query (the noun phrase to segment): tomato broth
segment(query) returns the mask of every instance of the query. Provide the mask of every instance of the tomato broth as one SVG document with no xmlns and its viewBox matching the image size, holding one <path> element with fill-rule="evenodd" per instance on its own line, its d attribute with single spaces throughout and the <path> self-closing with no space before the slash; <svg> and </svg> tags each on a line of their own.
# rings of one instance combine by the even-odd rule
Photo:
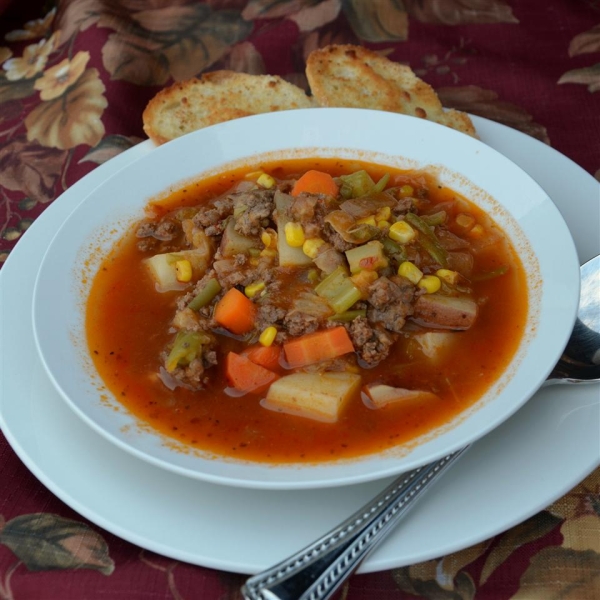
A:
<svg viewBox="0 0 600 600">
<path fill-rule="evenodd" d="M 171 370 L 173 377 L 164 378 L 174 338 L 180 331 L 182 298 L 203 278 L 206 269 L 193 274 L 191 282 L 181 282 L 181 289 L 159 291 L 145 260 L 158 253 L 178 253 L 193 237 L 178 230 L 169 241 L 150 236 L 145 247 L 138 223 L 103 261 L 93 282 L 87 303 L 86 330 L 90 352 L 100 376 L 115 398 L 147 425 L 184 444 L 213 454 L 266 463 L 309 462 L 358 457 L 409 444 L 417 438 L 447 424 L 473 405 L 502 376 L 522 340 L 528 311 L 527 273 L 507 238 L 489 216 L 467 199 L 438 183 L 433 174 L 417 170 L 415 173 L 356 161 L 320 159 L 287 160 L 277 163 L 251 165 L 193 183 L 148 206 L 145 221 L 157 236 L 157 224 L 167 218 L 177 223 L 188 220 L 188 234 L 198 207 L 206 207 L 249 181 L 263 193 L 258 181 L 262 173 L 275 180 L 275 187 L 290 197 L 294 183 L 310 170 L 326 172 L 343 188 L 340 177 L 364 170 L 374 183 L 388 177 L 384 192 L 394 198 L 396 214 L 387 210 L 378 213 L 371 241 L 386 240 L 394 221 L 407 220 L 400 204 L 431 222 L 443 218 L 443 223 L 429 226 L 445 244 L 444 253 L 454 259 L 470 252 L 474 264 L 444 269 L 457 275 L 433 295 L 464 296 L 477 305 L 477 321 L 465 331 L 424 322 L 409 311 L 402 327 L 386 330 L 384 320 L 368 324 L 381 340 L 392 338 L 386 357 L 371 364 L 362 359 L 372 359 L 359 346 L 360 337 L 347 320 L 356 314 L 367 323 L 365 315 L 384 318 L 369 295 L 372 282 L 350 309 L 317 318 L 318 330 L 329 331 L 335 326 L 347 329 L 356 352 L 293 369 L 286 365 L 285 354 L 271 370 L 280 381 L 291 372 L 346 372 L 360 376 L 360 384 L 345 399 L 333 423 L 265 407 L 269 387 L 245 391 L 232 386 L 231 374 L 227 372 L 225 357 L 230 353 L 242 357 L 249 346 L 260 347 L 262 326 L 241 336 L 212 321 L 216 305 L 228 289 L 237 289 L 243 296 L 249 287 L 220 279 L 221 290 L 194 323 L 210 323 L 210 361 L 205 357 L 200 374 L 194 381 L 189 379 L 189 358 L 180 360 Z M 314 295 L 314 290 L 328 276 L 313 265 L 278 267 L 278 256 L 266 252 L 263 233 L 269 217 L 262 221 L 261 231 L 252 239 L 263 240 L 242 260 L 239 269 L 250 269 L 263 259 L 270 260 L 277 273 L 272 295 L 277 309 L 292 305 L 302 293 Z M 425 241 L 419 232 L 415 239 L 393 246 L 380 269 L 367 275 L 370 282 L 384 277 L 397 285 L 407 284 L 398 273 L 402 263 L 418 264 L 423 275 L 439 279 L 444 268 L 416 242 Z M 428 397 L 391 402 L 375 408 L 367 390 L 382 383 L 392 389 L 427 390 Z M 272 344 L 281 346 L 311 333 L 307 328 L 297 337 L 285 329 L 286 317 L 272 324 L 279 336 Z M 423 341 L 423 333 L 448 333 L 448 348 L 429 348 Z M 222 246 L 222 233 L 208 236 L 214 255 Z M 244 296 L 261 309 L 269 294 Z M 411 292 L 414 303 L 424 294 L 424 288 L 415 283 Z M 346 264 L 345 281 L 359 282 L 361 275 L 348 273 Z M 209 228 L 198 225 L 196 230 L 211 233 Z M 394 248 L 401 244 L 401 254 L 393 254 Z M 224 219 L 235 220 L 235 211 Z"/>
</svg>

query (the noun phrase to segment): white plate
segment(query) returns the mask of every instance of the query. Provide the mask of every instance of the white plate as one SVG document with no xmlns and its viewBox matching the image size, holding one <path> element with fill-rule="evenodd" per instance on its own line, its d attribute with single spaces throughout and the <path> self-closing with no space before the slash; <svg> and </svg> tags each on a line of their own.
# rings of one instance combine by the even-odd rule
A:
<svg viewBox="0 0 600 600">
<path fill-rule="evenodd" d="M 426 464 L 479 439 L 512 415 L 535 393 L 559 358 L 571 332 L 578 307 L 580 281 L 577 255 L 569 230 L 547 193 L 513 162 L 484 143 L 428 121 L 387 112 L 342 108 L 326 108 L 276 112 L 234 120 L 184 136 L 151 152 L 102 183 L 69 216 L 48 247 L 36 281 L 33 302 L 33 330 L 40 356 L 52 381 L 71 408 L 92 427 L 120 447 L 165 469 L 215 483 L 263 489 L 303 489 L 353 484 L 385 478 Z M 143 214 L 148 201 L 205 174 L 223 173 L 234 165 L 260 164 L 270 161 L 308 156 L 364 160 L 401 169 L 427 169 L 435 172 L 439 182 L 471 199 L 493 219 L 510 239 L 527 272 L 529 309 L 523 338 L 503 373 L 476 403 L 447 423 L 410 443 L 358 458 L 324 461 L 316 465 L 298 463 L 266 464 L 174 447 L 173 440 L 151 429 L 123 407 L 116 395 L 103 384 L 94 365 L 86 342 L 85 311 L 92 283 L 104 257 Z M 351 127 L 362 120 L 369 127 Z"/>
<path fill-rule="evenodd" d="M 389 483 L 390 479 L 340 488 L 283 492 L 235 489 L 190 479 L 159 469 L 122 451 L 91 430 L 65 404 L 46 377 L 35 350 L 30 318 L 34 277 L 50 239 L 73 208 L 103 180 L 153 149 L 148 141 L 111 160 L 73 186 L 35 221 L 0 272 L 0 425 L 12 448 L 43 484 L 76 511 L 99 526 L 135 544 L 164 555 L 203 566 L 254 574 L 297 550 L 340 521 Z M 571 387 L 558 386 L 541 391 L 508 421 L 478 442 L 361 567 L 362 572 L 383 570 L 442 556 L 490 537 L 524 520 L 563 495 L 600 464 L 600 395 L 598 386 Z M 600 252 L 600 186 L 591 176 L 556 151 L 519 132 L 476 117 L 475 124 L 483 140 L 517 162 L 544 187 L 558 205 L 575 236 L 581 262 Z"/>
</svg>

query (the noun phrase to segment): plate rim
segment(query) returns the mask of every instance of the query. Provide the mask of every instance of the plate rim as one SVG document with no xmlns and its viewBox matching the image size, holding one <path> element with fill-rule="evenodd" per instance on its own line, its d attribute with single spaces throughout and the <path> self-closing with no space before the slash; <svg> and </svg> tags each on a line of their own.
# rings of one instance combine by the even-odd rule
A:
<svg viewBox="0 0 600 600">
<path fill-rule="evenodd" d="M 133 532 L 127 532 L 81 504 L 67 492 L 57 487 L 52 478 L 45 473 L 44 466 L 35 463 L 25 447 L 21 446 L 18 437 L 13 436 L 13 431 L 5 419 L 3 408 L 4 402 L 0 394 L 0 424 L 7 439 L 19 458 L 23 461 L 29 470 L 52 492 L 68 505 L 84 516 L 105 529 L 126 540 L 162 554 L 204 566 L 242 572 L 254 572 L 263 567 L 249 560 L 244 565 L 221 559 L 213 559 L 206 557 L 189 556 L 183 553 L 179 554 L 166 547 Z M 482 530 L 468 540 L 456 540 L 454 548 L 449 546 L 424 555 L 411 557 L 411 563 L 436 557 L 469 546 L 508 528 L 534 514 L 561 496 L 600 464 L 600 456 L 589 456 L 586 464 L 586 468 L 573 475 L 571 480 L 556 488 L 553 494 L 540 500 L 526 511 L 521 511 L 511 522 L 505 521 L 500 525 L 490 522 L 488 529 Z M 359 572 L 377 571 L 402 566 L 393 556 L 385 556 L 385 544 L 364 563 Z M 581 176 L 586 175 L 591 181 L 595 179 L 570 159 L 550 148 L 562 160 L 567 160 L 579 169 Z M 135 147 L 127 151 L 133 157 L 136 152 L 149 150 L 152 145 L 145 141 L 140 147 Z M 32 226 L 33 230 L 51 217 L 44 218 L 42 214 Z M 499 124 L 490 121 L 490 126 L 509 129 L 513 134 L 525 135 Z M 10 256 L 0 274 L 0 282 L 4 282 L 5 267 L 12 260 Z M 34 239 L 28 232 L 17 245 L 23 244 L 23 240 Z M 115 168 L 119 163 L 120 155 L 113 159 Z M 93 171 L 100 174 L 107 163 Z M 52 215 L 52 205 L 46 209 Z M 537 140 L 529 139 L 535 142 L 544 145 Z M 587 259 L 587 256 L 580 256 L 580 259 Z M 484 123 L 484 119 L 475 119 Z M 76 184 L 70 189 L 76 189 Z M 4 382 L 3 376 L 0 380 Z"/>
</svg>

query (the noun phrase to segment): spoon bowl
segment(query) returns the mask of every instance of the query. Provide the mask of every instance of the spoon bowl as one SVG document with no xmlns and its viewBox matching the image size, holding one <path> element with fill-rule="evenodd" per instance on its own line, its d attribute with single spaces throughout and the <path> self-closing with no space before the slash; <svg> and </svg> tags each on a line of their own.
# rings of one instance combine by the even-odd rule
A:
<svg viewBox="0 0 600 600">
<path fill-rule="evenodd" d="M 544 386 L 562 383 L 581 383 L 596 382 L 600 380 L 600 255 L 583 264 L 581 268 L 581 287 L 578 313 L 573 332 L 566 346 L 562 356 L 546 381 Z"/>
</svg>

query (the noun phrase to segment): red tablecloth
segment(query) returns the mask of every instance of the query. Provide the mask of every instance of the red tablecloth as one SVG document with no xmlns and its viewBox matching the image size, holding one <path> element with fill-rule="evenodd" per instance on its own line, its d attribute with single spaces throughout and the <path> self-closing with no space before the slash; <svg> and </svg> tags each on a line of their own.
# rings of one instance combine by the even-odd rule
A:
<svg viewBox="0 0 600 600">
<path fill-rule="evenodd" d="M 409 66 L 439 92 L 444 104 L 495 120 L 542 140 L 600 179 L 600 3 L 596 0 L 320 0 L 60 0 L 56 2 L 0 2 L 0 262 L 9 259 L 11 250 L 42 211 L 68 187 L 96 167 L 144 138 L 140 116 L 147 101 L 164 85 L 218 68 L 277 74 L 305 88 L 304 63 L 309 51 L 329 43 L 361 43 Z M 117 538 L 84 519 L 52 495 L 33 477 L 2 438 L 0 444 L 0 599 L 172 599 L 237 600 L 243 576 L 190 565 L 155 555 Z M 522 524 L 481 544 L 435 560 L 385 572 L 353 576 L 339 594 L 346 600 L 426 599 L 433 600 L 571 599 L 590 600 L 600 597 L 600 468 L 565 497 Z"/>
</svg>

